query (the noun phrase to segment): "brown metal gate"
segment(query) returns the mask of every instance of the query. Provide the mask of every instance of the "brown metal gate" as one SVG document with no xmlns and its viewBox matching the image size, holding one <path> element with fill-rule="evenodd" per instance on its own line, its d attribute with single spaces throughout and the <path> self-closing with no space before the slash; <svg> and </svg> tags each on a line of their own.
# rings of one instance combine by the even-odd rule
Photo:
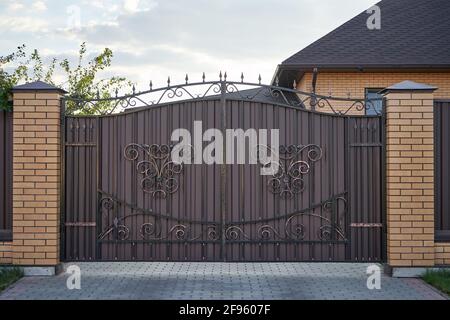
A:
<svg viewBox="0 0 450 320">
<path fill-rule="evenodd" d="M 446 179 L 450 173 L 447 165 L 450 161 L 450 100 L 434 100 L 434 128 L 435 150 L 435 235 L 436 242 L 437 241 L 445 242 L 450 240 L 450 200 L 448 196 L 450 192 L 450 181 Z"/>
<path fill-rule="evenodd" d="M 329 102 L 320 96 L 309 96 L 302 100 L 289 94 L 298 91 L 261 85 L 251 91 L 237 91 L 237 84 L 221 81 L 208 83 L 220 96 L 192 95 L 190 100 L 150 103 L 141 108 L 127 109 L 136 97 L 143 103 L 142 93 L 129 96 L 117 103 L 124 112 L 92 117 L 66 116 L 64 125 L 65 177 L 63 240 L 65 260 L 225 261 L 383 261 L 383 185 L 382 181 L 383 121 L 381 116 L 351 116 L 349 112 L 322 113 L 305 109 L 312 106 L 317 109 Z M 259 165 L 217 165 L 193 164 L 180 166 L 171 162 L 171 134 L 174 129 L 185 128 L 193 132 L 193 121 L 202 121 L 203 131 L 210 128 L 249 129 L 280 129 L 281 172 L 273 176 L 261 176 Z M 186 86 L 163 88 L 162 96 L 179 97 Z M 352 101 L 348 110 L 364 110 L 364 103 Z"/>
<path fill-rule="evenodd" d="M 0 190 L 0 241 L 12 241 L 12 194 L 13 194 L 12 190 L 13 148 L 13 113 L 9 111 L 0 110 Z"/>
</svg>

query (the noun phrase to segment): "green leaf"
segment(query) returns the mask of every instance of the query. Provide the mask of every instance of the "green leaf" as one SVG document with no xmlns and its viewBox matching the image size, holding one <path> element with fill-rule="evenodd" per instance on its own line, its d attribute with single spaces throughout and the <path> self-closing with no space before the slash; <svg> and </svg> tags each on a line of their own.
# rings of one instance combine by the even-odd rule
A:
<svg viewBox="0 0 450 320">
<path fill-rule="evenodd" d="M 71 66 L 69 60 L 66 58 L 59 61 L 55 58 L 51 59 L 50 65 L 45 65 L 39 51 L 35 49 L 30 55 L 26 54 L 25 45 L 19 46 L 16 51 L 6 56 L 0 58 L 0 109 L 11 109 L 11 89 L 17 84 L 40 80 L 63 88 L 67 91 L 69 96 L 81 99 L 94 99 L 97 95 L 97 90 L 102 99 L 107 99 L 112 97 L 113 93 L 117 90 L 128 90 L 133 86 L 132 82 L 123 77 L 112 77 L 108 79 L 98 79 L 98 73 L 106 69 L 112 65 L 113 51 L 107 47 L 101 52 L 85 64 L 85 59 L 87 52 L 87 46 L 84 41 L 80 46 L 78 53 L 78 65 L 74 68 Z M 104 113 L 113 109 L 115 104 L 113 101 L 101 101 L 95 104 L 85 104 L 70 102 L 65 106 L 68 113 L 77 114 L 97 114 Z M 57 85 L 54 81 L 54 74 L 58 71 L 63 74 L 65 78 L 61 84 Z M 17 66 L 10 74 L 3 70 L 3 66 L 13 63 Z"/>
</svg>

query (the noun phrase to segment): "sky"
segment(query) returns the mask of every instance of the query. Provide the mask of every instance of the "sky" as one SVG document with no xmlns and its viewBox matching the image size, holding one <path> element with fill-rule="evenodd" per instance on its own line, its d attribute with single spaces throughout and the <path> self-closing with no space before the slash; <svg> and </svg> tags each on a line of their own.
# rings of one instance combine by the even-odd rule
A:
<svg viewBox="0 0 450 320">
<path fill-rule="evenodd" d="M 216 80 L 220 71 L 227 71 L 229 80 L 238 80 L 242 71 L 247 81 L 256 82 L 260 73 L 264 83 L 269 83 L 279 63 L 379 1 L 373 0 L 165 0 L 83 0 L 77 1 L 55 0 L 0 0 L 0 56 L 10 53 L 19 45 L 25 44 L 29 50 L 38 49 L 47 62 L 53 57 L 75 61 L 80 44 L 86 41 L 90 58 L 107 46 L 114 52 L 113 66 L 100 77 L 124 76 L 136 83 L 138 89 L 145 89 L 151 79 L 155 85 L 165 85 L 168 75 L 174 84 L 183 82 L 187 73 L 192 81 L 200 79 L 204 71 L 208 80 Z"/>
</svg>

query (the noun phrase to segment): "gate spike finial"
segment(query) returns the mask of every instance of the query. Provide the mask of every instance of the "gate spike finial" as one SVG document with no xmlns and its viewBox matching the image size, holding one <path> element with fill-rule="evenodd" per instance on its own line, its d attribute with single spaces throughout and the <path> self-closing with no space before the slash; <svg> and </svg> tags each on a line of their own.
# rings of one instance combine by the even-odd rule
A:
<svg viewBox="0 0 450 320">
<path fill-rule="evenodd" d="M 185 81 L 187 85 L 188 83 L 189 78 L 188 80 L 188 74 L 186 74 Z"/>
<path fill-rule="evenodd" d="M 98 88 L 96 94 L 97 99 L 100 99 L 100 93 Z"/>
<path fill-rule="evenodd" d="M 202 81 L 205 82 L 205 77 L 206 79 L 205 72 L 203 72 L 202 77 Z"/>
<path fill-rule="evenodd" d="M 153 88 L 153 84 L 151 79 L 149 84 L 150 92 Z"/>
<path fill-rule="evenodd" d="M 118 95 L 118 88 L 116 88 L 115 91 L 115 96 L 117 99 Z"/>
<path fill-rule="evenodd" d="M 220 81 L 222 81 L 222 71 L 220 71 L 219 76 Z"/>
<path fill-rule="evenodd" d="M 258 83 L 261 84 L 262 79 L 261 74 L 259 74 L 258 79 Z"/>
<path fill-rule="evenodd" d="M 294 90 L 297 89 L 297 82 L 294 78 L 293 87 Z"/>
<path fill-rule="evenodd" d="M 277 86 L 278 88 L 279 84 L 279 77 L 277 76 L 275 80 L 275 86 Z"/>
<path fill-rule="evenodd" d="M 136 89 L 134 84 L 133 83 L 132 89 L 133 95 L 136 93 Z"/>
<path fill-rule="evenodd" d="M 224 77 L 225 82 L 227 79 L 227 73 L 225 70 Z"/>
<path fill-rule="evenodd" d="M 241 73 L 241 81 L 243 84 L 244 80 L 244 75 L 242 71 Z"/>
<path fill-rule="evenodd" d="M 171 83 L 170 77 L 169 75 L 167 82 L 169 88 L 170 86 L 170 81 Z"/>
</svg>

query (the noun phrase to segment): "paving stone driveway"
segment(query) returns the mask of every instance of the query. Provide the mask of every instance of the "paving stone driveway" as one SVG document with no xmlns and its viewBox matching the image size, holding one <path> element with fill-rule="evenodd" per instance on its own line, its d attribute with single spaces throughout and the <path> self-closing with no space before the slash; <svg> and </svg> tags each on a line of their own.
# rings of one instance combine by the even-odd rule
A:
<svg viewBox="0 0 450 320">
<path fill-rule="evenodd" d="M 79 263 L 82 272 L 81 290 L 68 290 L 66 286 L 67 274 L 64 273 L 54 277 L 25 277 L 1 294 L 0 299 L 163 299 L 304 299 L 444 299 L 444 297 L 419 279 L 392 278 L 383 275 L 381 280 L 382 290 L 368 290 L 366 286 L 367 277 L 366 272 L 367 264 L 341 263 L 177 263 L 116 262 L 112 263 Z"/>
</svg>

